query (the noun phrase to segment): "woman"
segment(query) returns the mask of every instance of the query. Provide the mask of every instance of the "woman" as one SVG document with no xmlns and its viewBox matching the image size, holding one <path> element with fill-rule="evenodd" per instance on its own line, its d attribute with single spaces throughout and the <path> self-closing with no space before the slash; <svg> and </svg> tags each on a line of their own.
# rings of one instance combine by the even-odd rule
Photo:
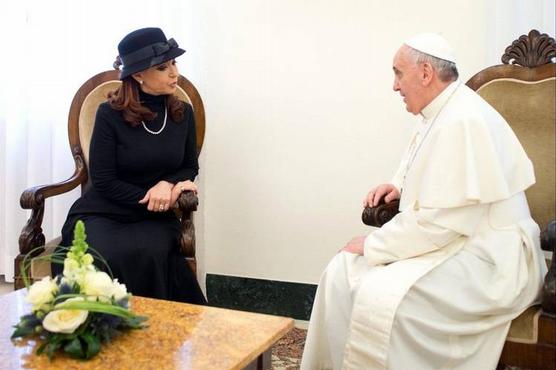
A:
<svg viewBox="0 0 556 370">
<path fill-rule="evenodd" d="M 108 263 L 114 276 L 126 285 L 129 291 L 136 295 L 201 304 L 206 301 L 193 274 L 179 251 L 180 225 L 172 209 L 182 191 L 197 191 L 194 180 L 198 172 L 195 123 L 191 106 L 178 100 L 173 94 L 176 90 L 179 75 L 175 58 L 184 53 L 173 39 L 167 40 L 160 28 L 143 28 L 132 32 L 123 38 L 118 47 L 119 55 L 114 65 L 123 65 L 120 76 L 122 86 L 108 95 L 108 101 L 101 104 L 98 109 L 90 147 L 90 175 L 92 186 L 71 208 L 62 230 L 62 246 L 71 245 L 75 223 L 81 219 L 85 224 L 88 244 L 99 252 Z M 62 272 L 60 265 L 52 265 L 54 275 Z"/>
</svg>

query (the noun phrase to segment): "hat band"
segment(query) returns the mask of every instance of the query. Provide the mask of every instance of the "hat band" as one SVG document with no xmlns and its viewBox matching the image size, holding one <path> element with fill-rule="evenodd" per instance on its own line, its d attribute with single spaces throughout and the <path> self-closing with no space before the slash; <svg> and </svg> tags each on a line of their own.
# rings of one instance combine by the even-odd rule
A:
<svg viewBox="0 0 556 370">
<path fill-rule="evenodd" d="M 128 54 L 120 56 L 124 67 L 131 65 L 150 58 L 159 56 L 166 53 L 170 50 L 178 47 L 177 42 L 172 38 L 165 42 L 160 42 L 147 46 Z M 151 61 L 151 66 L 155 65 L 160 63 L 152 63 L 161 58 L 157 58 Z"/>
</svg>

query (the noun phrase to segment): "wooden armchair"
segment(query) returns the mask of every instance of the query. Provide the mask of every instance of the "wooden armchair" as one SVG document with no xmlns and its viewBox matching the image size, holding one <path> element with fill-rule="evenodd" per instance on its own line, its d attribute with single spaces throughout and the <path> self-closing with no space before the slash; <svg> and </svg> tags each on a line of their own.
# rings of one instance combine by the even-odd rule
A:
<svg viewBox="0 0 556 370">
<path fill-rule="evenodd" d="M 506 119 L 518 137 L 535 167 L 536 184 L 526 191 L 532 215 L 543 231 L 541 237 L 541 248 L 554 254 L 543 286 L 542 304 L 530 308 L 513 321 L 500 360 L 500 364 L 530 369 L 556 369 L 556 259 L 554 253 L 556 246 L 556 216 L 555 187 L 556 149 L 555 136 L 556 116 L 555 112 L 556 66 L 553 60 L 556 56 L 556 40 L 533 29 L 528 35 L 523 35 L 506 49 L 502 57 L 502 65 L 493 66 L 480 71 L 467 82 L 467 86 L 476 91 Z M 398 211 L 399 202 L 395 201 L 372 208 L 366 208 L 363 212 L 362 219 L 365 224 L 378 227 L 389 221 Z"/>
<path fill-rule="evenodd" d="M 35 256 L 46 253 L 51 253 L 62 237 L 49 241 L 46 245 L 42 227 L 42 223 L 46 198 L 65 193 L 80 185 L 83 194 L 90 185 L 88 173 L 89 146 L 94 124 L 95 115 L 99 105 L 106 100 L 108 92 L 116 89 L 119 85 L 119 71 L 113 70 L 97 74 L 84 83 L 75 94 L 70 109 L 68 121 L 68 133 L 70 146 L 75 163 L 75 171 L 69 179 L 55 184 L 37 186 L 25 190 L 21 195 L 20 202 L 22 208 L 31 210 L 31 215 L 19 237 L 19 254 L 15 260 L 15 271 L 14 284 L 16 289 L 23 287 L 23 281 L 21 277 L 20 265 L 25 255 L 35 248 L 40 247 L 32 254 Z M 197 210 L 198 198 L 193 192 L 183 192 L 179 199 L 176 215 L 180 220 L 182 228 L 181 243 L 181 249 L 187 262 L 195 274 L 196 271 L 195 234 L 192 219 L 192 212 Z M 192 105 L 196 124 L 197 146 L 197 154 L 201 152 L 205 130 L 205 117 L 203 103 L 197 90 L 185 77 L 180 76 L 178 80 L 178 88 L 176 93 L 181 100 L 188 102 Z M 50 275 L 50 263 L 43 260 L 32 260 L 30 274 L 31 281 Z"/>
</svg>

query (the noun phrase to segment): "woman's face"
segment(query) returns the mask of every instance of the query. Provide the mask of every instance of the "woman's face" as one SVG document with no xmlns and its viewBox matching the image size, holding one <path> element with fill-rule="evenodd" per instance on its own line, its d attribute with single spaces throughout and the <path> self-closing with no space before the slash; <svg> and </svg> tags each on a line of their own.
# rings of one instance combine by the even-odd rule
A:
<svg viewBox="0 0 556 370">
<path fill-rule="evenodd" d="M 173 94 L 176 90 L 179 73 L 175 59 L 173 59 L 151 67 L 146 70 L 133 74 L 133 78 L 139 82 L 141 90 L 146 93 L 153 95 L 164 95 Z"/>
</svg>

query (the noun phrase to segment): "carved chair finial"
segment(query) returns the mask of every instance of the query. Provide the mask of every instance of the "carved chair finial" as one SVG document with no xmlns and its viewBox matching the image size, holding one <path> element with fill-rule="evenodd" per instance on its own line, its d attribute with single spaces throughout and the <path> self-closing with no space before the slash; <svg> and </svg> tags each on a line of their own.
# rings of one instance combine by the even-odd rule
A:
<svg viewBox="0 0 556 370">
<path fill-rule="evenodd" d="M 534 68 L 545 64 L 554 63 L 552 59 L 556 57 L 556 44 L 554 39 L 548 35 L 535 30 L 531 30 L 528 35 L 522 35 L 509 46 L 506 49 L 501 59 L 504 64 L 516 64 L 525 67 Z"/>
</svg>

